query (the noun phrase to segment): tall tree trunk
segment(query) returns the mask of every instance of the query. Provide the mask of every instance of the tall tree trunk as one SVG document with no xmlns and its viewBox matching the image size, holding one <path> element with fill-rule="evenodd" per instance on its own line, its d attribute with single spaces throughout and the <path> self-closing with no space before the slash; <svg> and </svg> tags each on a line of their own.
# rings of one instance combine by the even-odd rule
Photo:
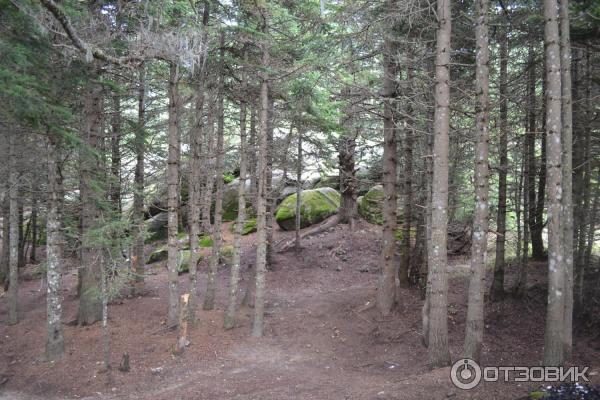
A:
<svg viewBox="0 0 600 400">
<path fill-rule="evenodd" d="M 200 212 L 201 162 L 202 143 L 203 121 L 204 97 L 204 85 L 202 81 L 198 83 L 195 108 L 196 110 L 196 118 L 194 127 L 190 132 L 190 161 L 188 181 L 188 191 L 189 195 L 188 200 L 188 222 L 190 254 L 189 267 L 189 283 L 190 287 L 188 301 L 188 319 L 194 324 L 196 320 L 195 314 L 197 302 L 197 267 L 200 256 L 199 238 L 200 232 Z M 198 79 L 204 79 L 201 74 Z"/>
<path fill-rule="evenodd" d="M 25 267 L 25 250 L 26 234 L 24 228 L 24 207 L 23 200 L 24 194 L 22 189 L 20 186 L 17 199 L 18 217 L 18 269 Z M 29 227 L 29 223 L 27 229 L 27 231 Z"/>
<path fill-rule="evenodd" d="M 339 170 L 341 199 L 339 213 L 341 223 L 349 224 L 352 230 L 357 212 L 356 194 L 355 161 L 354 157 L 356 146 L 357 129 L 355 126 L 355 121 L 357 112 L 355 104 L 356 98 L 354 97 L 352 89 L 347 89 L 348 98 L 351 105 L 347 108 L 344 120 L 344 131 L 340 137 L 338 143 L 338 166 Z"/>
<path fill-rule="evenodd" d="M 198 79 L 195 103 L 195 118 L 194 125 L 190 132 L 190 165 L 188 185 L 188 226 L 190 255 L 189 264 L 189 294 L 187 298 L 187 319 L 193 326 L 196 322 L 196 310 L 198 301 L 197 288 L 197 268 L 200 257 L 199 238 L 200 233 L 201 197 L 201 168 L 202 138 L 204 127 L 204 114 L 206 71 L 205 67 L 206 63 L 208 49 L 206 48 L 202 55 L 201 67 L 197 77 Z M 204 4 L 203 17 L 202 21 L 203 25 L 202 42 L 206 42 L 208 33 L 207 26 L 209 20 L 210 10 L 210 2 L 206 1 Z"/>
<path fill-rule="evenodd" d="M 500 121 L 499 144 L 499 150 L 500 163 L 498 169 L 498 194 L 497 227 L 494 272 L 494 276 L 490 294 L 493 299 L 498 300 L 504 297 L 505 244 L 506 240 L 506 220 L 507 198 L 508 150 L 508 115 L 507 111 L 508 93 L 507 87 L 508 75 L 508 38 L 506 28 L 502 28 L 500 39 L 500 88 L 499 92 L 500 102 L 500 108 L 499 117 Z"/>
<path fill-rule="evenodd" d="M 9 251 L 10 243 L 9 239 L 10 233 L 10 225 L 9 221 L 10 217 L 9 194 L 10 183 L 8 178 L 9 172 L 3 181 L 3 191 L 4 195 L 2 201 L 2 252 L 0 256 L 0 282 L 6 290 L 9 280 Z M 5 150 L 6 154 L 1 154 L 9 160 L 9 146 L 5 146 Z"/>
<path fill-rule="evenodd" d="M 84 102 L 86 147 L 81 152 L 80 192 L 81 202 L 81 224 L 82 236 L 80 278 L 80 296 L 78 322 L 82 325 L 88 325 L 100 320 L 102 316 L 102 308 L 100 292 L 100 283 L 101 273 L 99 261 L 100 254 L 91 232 L 98 227 L 98 221 L 99 213 L 98 202 L 105 197 L 102 173 L 104 169 L 98 152 L 101 147 L 102 137 L 103 101 L 102 103 L 101 89 L 98 85 L 94 85 L 86 96 Z"/>
<path fill-rule="evenodd" d="M 246 100 L 242 98 L 240 102 L 240 145 L 239 149 L 240 163 L 240 171 L 238 193 L 238 213 L 235 227 L 233 260 L 232 261 L 228 303 L 228 307 L 224 319 L 224 329 L 232 329 L 235 325 L 236 308 L 240 274 L 240 269 L 242 246 L 242 235 L 246 219 L 246 204 L 245 191 L 247 179 L 247 171 L 246 126 L 247 104 Z M 247 79 L 244 75 L 242 92 L 245 96 L 247 92 Z M 245 54 L 245 62 L 247 58 Z"/>
<path fill-rule="evenodd" d="M 302 138 L 304 130 L 300 127 L 298 130 L 298 135 L 296 169 L 296 193 L 295 216 L 295 251 L 298 253 L 301 249 L 301 237 L 300 233 L 301 225 L 301 206 L 302 184 Z"/>
<path fill-rule="evenodd" d="M 33 184 L 31 195 L 32 193 L 32 205 L 30 221 L 31 221 L 31 251 L 29 257 L 30 263 L 37 263 L 37 249 L 38 231 L 37 227 L 38 223 L 37 219 L 38 215 L 38 200 L 37 185 Z M 33 178 L 34 183 L 36 178 Z"/>
<path fill-rule="evenodd" d="M 134 276 L 134 294 L 141 295 L 144 290 L 144 267 L 145 263 L 144 250 L 143 222 L 144 220 L 144 175 L 145 153 L 146 102 L 146 66 L 142 65 L 139 70 L 138 95 L 138 118 L 134 141 L 136 158 L 134 177 L 133 212 L 134 230 L 133 229 L 134 236 L 133 240 L 134 252 L 132 269 Z"/>
<path fill-rule="evenodd" d="M 19 288 L 18 275 L 19 231 L 18 227 L 19 223 L 18 202 L 19 182 L 19 178 L 17 166 L 17 133 L 9 133 L 9 139 L 9 215 L 9 283 L 7 296 L 8 308 L 8 324 L 13 325 L 18 323 L 18 292 Z"/>
<path fill-rule="evenodd" d="M 110 170 L 111 172 L 110 199 L 115 213 L 121 214 L 121 158 L 120 145 L 122 133 L 121 101 L 119 95 L 115 95 L 113 98 L 114 109 L 111 121 L 111 166 Z"/>
<path fill-rule="evenodd" d="M 561 129 L 562 125 L 561 112 L 561 66 L 559 40 L 558 10 L 556 0 L 544 0 L 545 37 L 546 53 L 546 106 L 547 170 L 548 210 L 548 300 L 545 335 L 544 360 L 544 366 L 558 366 L 563 364 L 564 358 L 564 293 L 565 269 L 563 253 L 561 224 L 562 180 L 561 160 L 562 156 Z"/>
<path fill-rule="evenodd" d="M 256 282 L 254 316 L 252 331 L 252 336 L 259 337 L 263 336 L 264 326 L 264 310 L 266 278 L 267 254 L 267 218 L 266 214 L 267 192 L 267 161 L 268 155 L 269 87 L 269 81 L 268 70 L 270 66 L 270 59 L 269 50 L 265 38 L 260 44 L 261 54 L 261 64 L 262 70 L 260 74 L 261 83 L 260 98 L 260 103 L 261 107 L 259 116 L 260 122 L 258 140 L 259 140 L 258 153 L 258 172 L 257 215 L 257 244 L 256 267 Z M 262 12 L 263 18 L 261 29 L 262 33 L 266 34 L 268 25 L 266 13 Z"/>
<path fill-rule="evenodd" d="M 414 120 L 411 120 L 409 125 L 404 130 L 405 133 L 403 147 L 404 160 L 403 181 L 403 215 L 402 238 L 400 252 L 399 279 L 400 287 L 406 287 L 410 284 L 415 286 L 419 280 L 419 265 L 411 263 L 411 233 L 412 229 L 414 193 L 412 185 L 413 177 L 413 157 L 414 135 Z M 412 107 L 409 106 L 407 111 L 412 115 Z M 412 75 L 409 69 L 409 81 L 412 81 Z"/>
<path fill-rule="evenodd" d="M 377 305 L 380 312 L 384 315 L 389 315 L 396 303 L 396 284 L 397 266 L 395 258 L 396 244 L 395 232 L 397 221 L 396 211 L 397 207 L 396 193 L 397 157 L 397 131 L 394 119 L 393 104 L 394 100 L 397 95 L 395 81 L 398 69 L 397 64 L 394 59 L 394 48 L 389 32 L 385 38 L 383 55 L 384 59 L 383 66 L 384 70 L 383 85 L 384 118 L 383 125 L 384 132 L 383 165 L 383 189 L 384 193 L 383 208 L 383 221 L 381 259 L 381 274 L 379 278 L 377 297 Z M 395 0 L 390 0 L 388 4 L 389 9 L 393 11 L 396 5 Z"/>
<path fill-rule="evenodd" d="M 48 138 L 47 152 L 48 182 L 47 216 L 46 227 L 47 281 L 47 329 L 45 355 L 50 362 L 64 357 L 64 340 L 61 320 L 62 314 L 62 271 L 63 267 L 62 252 L 61 217 L 62 193 L 62 179 L 60 167 L 61 154 L 60 145 L 54 135 L 50 134 Z"/>
<path fill-rule="evenodd" d="M 489 224 L 489 168 L 488 164 L 489 148 L 489 55 L 488 12 L 489 4 L 487 0 L 477 0 L 476 5 L 476 23 L 475 27 L 476 49 L 476 90 L 477 96 L 476 115 L 476 128 L 477 140 L 475 154 L 475 212 L 473 226 L 471 257 L 471 274 L 468 293 L 468 305 L 464 351 L 464 357 L 480 361 L 484 327 L 484 293 L 485 287 L 484 280 L 487 255 L 487 236 Z M 506 141 L 506 123 L 502 118 L 506 119 L 506 90 L 506 76 L 507 48 L 506 30 L 501 28 L 501 81 L 500 85 L 501 117 L 501 141 Z M 504 196 L 506 196 L 506 182 L 504 182 Z"/>
<path fill-rule="evenodd" d="M 267 153 L 266 176 L 266 184 L 265 188 L 267 201 L 266 206 L 266 241 L 267 245 L 266 250 L 266 263 L 267 269 L 273 269 L 273 237 L 275 221 L 274 220 L 276 196 L 276 189 L 273 184 L 273 156 L 274 154 L 273 143 L 275 123 L 275 106 L 273 92 L 271 87 L 272 83 L 269 81 L 269 100 L 267 138 Z"/>
<path fill-rule="evenodd" d="M 224 76 L 223 72 L 224 54 L 224 33 L 221 32 L 220 45 L 220 69 L 218 89 L 217 119 L 217 137 L 215 165 L 216 189 L 215 198 L 214 221 L 212 235 L 212 251 L 207 279 L 207 286 L 204 304 L 203 306 L 204 310 L 212 310 L 214 306 L 216 291 L 216 277 L 220 260 L 221 244 L 222 205 L 223 189 L 224 130 Z"/>
<path fill-rule="evenodd" d="M 542 80 L 542 89 L 544 102 L 542 109 L 541 149 L 540 164 L 539 168 L 537 198 L 534 209 L 534 215 L 535 223 L 531 228 L 532 256 L 534 260 L 543 260 L 546 256 L 544 249 L 543 237 L 544 221 L 544 212 L 546 191 L 547 169 L 547 138 L 546 134 L 547 116 L 548 112 L 546 102 L 547 80 L 545 76 Z M 543 71 L 547 77 L 547 61 L 544 57 L 544 63 Z"/>
<path fill-rule="evenodd" d="M 575 259 L 574 300 L 574 308 L 578 313 L 584 309 L 583 296 L 583 280 L 586 266 L 590 265 L 586 257 L 586 242 L 590 232 L 593 221 L 589 215 L 591 194 L 590 186 L 592 173 L 590 156 L 591 140 L 591 125 L 595 114 L 591 106 L 591 69 L 589 55 L 591 50 L 587 50 L 585 78 L 578 78 L 579 60 L 584 57 L 583 50 L 578 50 L 579 57 L 576 56 L 573 71 L 573 106 L 575 117 L 573 121 L 573 131 L 576 135 L 574 157 L 575 170 L 573 180 L 573 190 L 577 205 L 575 209 L 575 219 L 574 224 L 577 228 L 577 250 Z M 581 104 L 579 90 L 580 85 L 585 87 L 585 100 L 584 105 Z M 578 82 L 583 81 L 583 86 Z M 585 121 L 582 125 L 580 121 Z"/>
<path fill-rule="evenodd" d="M 179 170 L 180 148 L 180 136 L 178 114 L 178 107 L 179 95 L 178 91 L 179 71 L 179 66 L 175 63 L 171 63 L 168 87 L 169 102 L 168 107 L 168 158 L 167 175 L 168 197 L 167 201 L 168 215 L 168 258 L 167 263 L 169 292 L 168 315 L 168 326 L 171 327 L 177 326 L 179 314 L 179 298 L 178 275 L 179 248 L 177 238 L 179 223 L 178 215 L 179 203 Z"/>
<path fill-rule="evenodd" d="M 561 0 L 559 5 L 560 9 L 560 44 L 561 66 L 562 116 L 562 173 L 563 195 L 561 223 L 562 227 L 562 237 L 565 276 L 564 301 L 565 308 L 564 315 L 564 359 L 570 359 L 572 351 L 572 328 L 573 306 L 573 236 L 574 232 L 573 221 L 572 176 L 572 114 L 571 79 L 571 53 L 568 0 Z"/>
<path fill-rule="evenodd" d="M 206 93 L 209 97 L 209 102 L 207 108 L 207 122 L 203 134 L 204 138 L 203 143 L 204 150 L 202 160 L 203 168 L 205 172 L 205 181 L 201 191 L 202 213 L 202 233 L 209 235 L 212 231 L 211 215 L 213 191 L 215 180 L 215 164 L 213 155 L 215 151 L 215 132 L 214 130 L 215 116 L 214 100 L 212 99 L 214 92 L 210 94 Z"/>
<path fill-rule="evenodd" d="M 536 121 L 535 110 L 535 57 L 533 44 L 531 42 L 528 47 L 528 57 L 527 110 L 524 145 L 524 162 L 523 173 L 524 177 L 523 212 L 524 229 L 523 236 L 524 240 L 522 254 L 523 258 L 516 288 L 516 296 L 523 297 L 527 291 L 527 275 L 529 256 L 529 250 L 530 228 L 535 222 L 532 216 L 534 212 L 535 196 L 535 190 L 533 182 L 533 178 L 535 171 L 535 158 L 534 154 Z"/>
<path fill-rule="evenodd" d="M 448 346 L 447 305 L 448 282 L 447 277 L 447 239 L 448 173 L 449 126 L 450 77 L 449 72 L 450 54 L 451 18 L 450 0 L 438 0 L 437 7 L 438 29 L 436 35 L 436 56 L 434 130 L 432 199 L 431 238 L 431 251 L 428 255 L 429 277 L 431 287 L 428 292 L 429 296 L 429 328 L 428 336 L 429 364 L 433 368 L 449 365 L 450 357 Z"/>
</svg>

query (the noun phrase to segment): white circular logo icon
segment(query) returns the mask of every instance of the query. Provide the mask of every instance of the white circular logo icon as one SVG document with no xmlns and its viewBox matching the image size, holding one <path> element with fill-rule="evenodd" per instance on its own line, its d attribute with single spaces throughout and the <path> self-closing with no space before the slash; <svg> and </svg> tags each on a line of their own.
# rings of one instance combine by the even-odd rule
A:
<svg viewBox="0 0 600 400">
<path fill-rule="evenodd" d="M 465 358 L 466 359 L 461 359 L 455 362 L 452 366 L 450 374 L 452 383 L 457 387 L 464 390 L 472 389 L 478 385 L 482 378 L 482 372 L 481 368 L 474 360 Z"/>
</svg>

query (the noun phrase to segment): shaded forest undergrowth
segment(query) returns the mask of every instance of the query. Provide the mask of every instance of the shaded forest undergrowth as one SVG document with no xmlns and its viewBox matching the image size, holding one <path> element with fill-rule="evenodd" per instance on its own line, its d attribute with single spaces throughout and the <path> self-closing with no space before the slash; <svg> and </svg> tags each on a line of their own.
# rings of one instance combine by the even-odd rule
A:
<svg viewBox="0 0 600 400">
<path fill-rule="evenodd" d="M 167 271 L 161 263 L 149 265 L 145 296 L 137 298 L 124 298 L 110 305 L 112 384 L 107 385 L 107 374 L 101 371 L 102 350 L 100 324 L 89 327 L 65 326 L 66 358 L 52 365 L 42 360 L 45 335 L 45 293 L 37 279 L 24 282 L 20 293 L 23 321 L 12 327 L 0 325 L 0 399 L 54 398 L 195 399 L 409 399 L 515 399 L 537 388 L 539 384 L 483 384 L 473 391 L 460 391 L 451 385 L 448 368 L 431 371 L 426 366 L 427 353 L 420 336 L 422 299 L 417 289 L 402 289 L 400 306 L 392 316 L 383 319 L 373 305 L 379 270 L 379 227 L 361 221 L 352 233 L 342 224 L 304 241 L 303 252 L 274 253 L 274 270 L 268 273 L 267 322 L 264 338 L 250 339 L 252 309 L 242 305 L 237 328 L 223 332 L 222 321 L 230 269 L 224 266 L 218 274 L 219 292 L 216 311 L 198 311 L 198 326 L 190 330 L 190 345 L 182 356 L 173 356 L 170 351 L 176 340 L 176 333 L 165 329 L 167 286 Z M 483 359 L 485 365 L 539 365 L 543 354 L 546 293 L 546 264 L 532 262 L 530 270 L 530 294 L 527 299 L 506 298 L 503 302 L 486 302 L 486 320 Z M 460 358 L 463 343 L 469 266 L 467 259 L 457 257 L 450 260 L 449 324 L 450 344 L 453 359 Z M 594 329 L 584 329 L 575 336 L 573 365 L 591 366 L 592 382 L 600 383 L 600 339 Z M 77 309 L 75 269 L 65 276 L 64 310 L 65 322 L 75 319 Z M 242 295 L 250 281 L 255 252 L 251 250 L 254 239 L 253 234 L 244 238 L 242 264 L 245 275 L 242 285 Z M 117 368 L 124 352 L 131 358 L 131 372 L 119 372 Z M 277 230 L 274 241 L 281 243 L 291 239 L 294 233 Z M 516 270 L 510 265 L 507 270 L 506 287 L 511 287 Z M 0 319 L 6 319 L 6 303 L 0 302 Z M 225 242 L 232 240 L 227 223 L 223 228 Z M 206 275 L 201 274 L 199 290 L 202 297 Z M 181 275 L 181 288 L 187 287 L 187 275 Z"/>
</svg>

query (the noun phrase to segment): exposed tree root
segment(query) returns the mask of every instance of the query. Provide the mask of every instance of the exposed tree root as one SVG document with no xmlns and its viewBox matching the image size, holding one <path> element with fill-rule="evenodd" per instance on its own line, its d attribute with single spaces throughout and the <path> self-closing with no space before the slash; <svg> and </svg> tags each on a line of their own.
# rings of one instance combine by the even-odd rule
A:
<svg viewBox="0 0 600 400">
<path fill-rule="evenodd" d="M 303 232 L 301 232 L 300 237 L 302 239 L 318 234 L 325 231 L 330 228 L 336 226 L 340 222 L 340 218 L 338 214 L 337 214 L 330 217 L 318 225 Z M 295 243 L 295 239 L 287 242 L 276 252 L 281 253 L 287 251 L 294 247 Z"/>
</svg>

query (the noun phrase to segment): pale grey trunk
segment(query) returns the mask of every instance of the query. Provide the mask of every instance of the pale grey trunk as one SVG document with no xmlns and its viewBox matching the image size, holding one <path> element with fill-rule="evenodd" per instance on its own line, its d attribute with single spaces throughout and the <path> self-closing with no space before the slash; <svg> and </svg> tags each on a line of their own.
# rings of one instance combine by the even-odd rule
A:
<svg viewBox="0 0 600 400">
<path fill-rule="evenodd" d="M 571 82 L 571 53 L 568 0 L 560 0 L 560 43 L 561 65 L 562 117 L 562 142 L 563 146 L 562 159 L 563 198 L 561 223 L 565 277 L 564 302 L 564 355 L 565 359 L 570 359 L 572 350 L 573 308 L 573 240 L 574 230 L 573 223 L 572 174 L 572 105 Z"/>
<path fill-rule="evenodd" d="M 188 219 L 189 241 L 190 254 L 189 267 L 189 279 L 188 318 L 191 323 L 195 323 L 196 319 L 195 315 L 197 302 L 197 267 L 200 256 L 199 238 L 200 232 L 200 197 L 201 175 L 201 162 L 200 158 L 202 143 L 203 119 L 204 97 L 204 86 L 201 81 L 198 85 L 195 108 L 196 112 L 196 119 L 194 127 L 190 132 L 190 154 L 188 184 L 188 191 L 189 195 L 188 200 Z"/>
<path fill-rule="evenodd" d="M 10 186 L 9 177 L 9 170 L 5 169 L 6 172 L 3 177 L 2 182 L 3 193 L 1 208 L 2 206 L 2 252 L 0 256 L 0 282 L 6 290 L 8 284 L 9 276 L 9 251 L 10 243 L 9 245 L 10 226 L 9 221 L 10 217 L 9 196 L 9 190 Z M 7 160 L 9 160 L 9 146 L 3 146 L 4 151 L 3 151 L 2 155 Z M 5 134 L 2 140 L 6 140 L 9 138 Z"/>
<path fill-rule="evenodd" d="M 64 356 L 64 340 L 61 320 L 62 312 L 62 273 L 63 265 L 62 254 L 61 209 L 63 191 L 61 173 L 59 164 L 61 159 L 60 148 L 54 136 L 48 137 L 47 154 L 48 182 L 47 216 L 46 227 L 46 248 L 47 260 L 46 264 L 47 274 L 47 325 L 45 355 L 49 361 L 60 359 Z"/>
<path fill-rule="evenodd" d="M 9 248 L 9 283 L 7 296 L 8 310 L 8 324 L 13 325 L 18 323 L 18 292 L 19 288 L 18 275 L 18 258 L 19 236 L 18 227 L 19 223 L 18 219 L 18 196 L 19 178 L 17 166 L 17 133 L 9 133 L 9 193 Z"/>
<path fill-rule="evenodd" d="M 213 154 L 215 150 L 215 137 L 214 133 L 215 111 L 212 97 L 207 107 L 207 122 L 203 133 L 204 138 L 203 142 L 204 148 L 202 160 L 203 168 L 205 175 L 205 180 L 201 191 L 202 221 L 202 234 L 209 234 L 212 232 L 211 215 L 213 192 L 215 177 L 214 170 L 215 166 Z"/>
<path fill-rule="evenodd" d="M 396 303 L 396 286 L 397 264 L 395 259 L 396 243 L 395 233 L 397 221 L 396 211 L 397 207 L 396 195 L 397 153 L 396 123 L 393 110 L 396 94 L 395 81 L 398 68 L 393 58 L 395 49 L 388 34 L 385 39 L 383 56 L 384 60 L 383 65 L 384 70 L 383 85 L 384 119 L 383 123 L 384 137 L 383 160 L 383 189 L 384 193 L 383 208 L 383 222 L 381 256 L 381 274 L 379 278 L 377 294 L 377 305 L 380 312 L 384 315 L 389 315 Z M 391 0 L 388 6 L 392 11 L 395 6 L 395 1 Z"/>
<path fill-rule="evenodd" d="M 556 0 L 544 0 L 545 39 L 546 49 L 546 122 L 547 158 L 548 226 L 548 302 L 545 335 L 544 358 L 544 366 L 557 366 L 562 365 L 564 360 L 565 288 L 565 266 L 563 252 L 561 215 L 562 211 L 562 171 L 561 167 L 562 155 L 561 132 L 562 128 L 561 109 L 561 63 L 559 41 L 559 32 L 558 9 Z"/>
<path fill-rule="evenodd" d="M 500 300 L 504 295 L 506 225 L 507 197 L 508 153 L 508 118 L 507 107 L 508 53 L 508 38 L 506 28 L 503 26 L 500 38 L 500 88 L 499 92 L 500 100 L 500 105 L 499 120 L 500 126 L 498 151 L 500 160 L 498 178 L 498 195 L 496 247 L 495 252 L 494 275 L 490 294 L 493 299 Z"/>
<path fill-rule="evenodd" d="M 487 256 L 487 236 L 489 224 L 489 168 L 488 164 L 489 148 L 489 69 L 488 0 L 477 0 L 476 5 L 476 20 L 475 27 L 476 49 L 476 91 L 477 95 L 476 116 L 476 130 L 477 140 L 475 152 L 475 206 L 471 253 L 471 273 L 468 292 L 468 304 L 464 350 L 464 357 L 480 361 L 484 329 L 484 306 L 485 272 Z M 501 82 L 507 83 L 502 79 L 506 73 L 506 40 L 501 40 L 501 64 Z M 502 96 L 507 94 L 501 90 L 501 111 L 505 117 L 506 109 L 506 98 Z M 507 135 L 505 121 L 501 128 L 501 135 Z M 507 34 L 502 27 L 503 37 Z M 507 167 L 503 164 L 501 168 Z"/>
<path fill-rule="evenodd" d="M 448 168 L 449 128 L 450 75 L 449 71 L 450 53 L 451 18 L 450 0 L 438 0 L 437 5 L 438 28 L 436 36 L 436 54 L 434 130 L 432 200 L 431 235 L 431 251 L 428 256 L 430 288 L 429 293 L 429 333 L 428 341 L 429 363 L 432 368 L 442 367 L 450 364 L 450 357 L 448 345 L 447 310 L 447 295 L 448 291 L 447 270 Z"/>
<path fill-rule="evenodd" d="M 224 329 L 232 329 L 235 325 L 235 319 L 240 273 L 240 264 L 242 248 L 242 234 L 246 219 L 246 207 L 245 190 L 247 179 L 247 174 L 246 123 L 247 104 L 245 100 L 241 100 L 240 107 L 240 155 L 240 171 L 238 193 L 238 213 L 235 227 L 233 260 L 232 261 L 230 282 L 228 303 L 228 307 L 224 319 Z M 244 77 L 243 93 L 246 93 L 247 87 L 246 82 Z"/>
<path fill-rule="evenodd" d="M 207 286 L 203 310 L 212 310 L 214 307 L 216 291 L 216 277 L 220 261 L 220 257 L 222 236 L 221 232 L 222 218 L 223 178 L 224 138 L 224 77 L 223 73 L 224 53 L 224 33 L 221 32 L 220 45 L 220 63 L 221 67 L 219 76 L 217 113 L 218 117 L 217 124 L 217 137 L 215 167 L 215 174 L 216 183 L 215 200 L 214 221 L 212 233 L 212 251 L 207 279 Z"/>
<path fill-rule="evenodd" d="M 120 215 L 121 211 L 121 156 L 120 147 L 122 132 L 121 101 L 119 95 L 115 95 L 113 99 L 114 108 L 111 123 L 111 166 L 110 170 L 111 172 L 110 199 L 113 206 L 113 210 Z"/>
<path fill-rule="evenodd" d="M 142 65 L 139 72 L 138 105 L 138 125 L 135 131 L 135 147 L 136 161 L 134 177 L 133 212 L 133 217 L 134 225 L 133 232 L 134 236 L 133 240 L 134 252 L 132 259 L 133 263 L 132 268 L 134 276 L 134 295 L 142 295 L 144 290 L 144 267 L 145 263 L 144 250 L 144 230 L 143 226 L 144 216 L 144 174 L 145 152 L 146 99 L 146 66 Z"/>
<path fill-rule="evenodd" d="M 167 243 L 168 251 L 168 260 L 167 260 L 169 296 L 168 311 L 168 326 L 173 327 L 178 324 L 179 310 L 178 263 L 179 255 L 179 249 L 177 237 L 178 232 L 179 180 L 180 140 L 178 125 L 178 92 L 179 66 L 175 63 L 171 63 L 168 87 L 169 102 L 168 107 L 168 154 L 167 177 L 168 197 L 167 201 L 168 223 L 168 239 Z"/>
<path fill-rule="evenodd" d="M 301 206 L 302 184 L 302 141 L 303 129 L 299 127 L 298 131 L 298 135 L 296 169 L 296 193 L 295 216 L 295 251 L 298 252 L 301 250 L 301 237 L 300 233 L 301 225 Z"/>
<path fill-rule="evenodd" d="M 268 148 L 269 92 L 268 69 L 270 65 L 269 51 L 266 42 L 260 44 L 262 55 L 261 61 L 262 71 L 260 76 L 261 80 L 260 102 L 261 106 L 259 118 L 260 122 L 258 138 L 259 142 L 258 151 L 258 172 L 257 215 L 257 244 L 256 267 L 256 279 L 255 298 L 254 317 L 252 331 L 252 336 L 259 337 L 263 336 L 264 326 L 264 311 L 266 279 L 267 225 L 266 207 L 267 199 L 267 166 Z M 266 16 L 262 28 L 262 32 L 266 34 L 267 28 Z"/>
</svg>

